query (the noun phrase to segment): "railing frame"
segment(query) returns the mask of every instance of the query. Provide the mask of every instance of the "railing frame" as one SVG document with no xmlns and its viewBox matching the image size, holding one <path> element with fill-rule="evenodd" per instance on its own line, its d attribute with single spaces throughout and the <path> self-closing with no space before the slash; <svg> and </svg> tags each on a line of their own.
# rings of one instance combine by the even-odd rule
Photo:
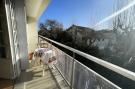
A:
<svg viewBox="0 0 135 89">
<path fill-rule="evenodd" d="M 72 57 L 64 52 L 63 51 L 61 52 L 65 54 L 63 55 L 67 55 L 67 56 L 72 58 L 72 62 L 71 75 L 71 79 L 72 80 L 68 81 L 62 72 L 58 67 L 57 65 L 54 65 L 57 70 L 65 81 L 68 85 L 69 85 L 70 89 L 74 89 L 74 81 L 75 67 L 75 63 L 80 63 L 78 64 L 90 71 L 98 76 L 100 76 L 100 78 L 101 78 L 110 84 L 118 89 L 122 89 L 116 85 L 108 80 L 97 73 L 86 66 L 75 59 L 75 53 L 74 51 Z M 56 47 L 52 45 L 53 42 L 45 40 L 46 39 L 41 39 L 47 41 L 48 43 L 49 45 L 50 43 L 50 48 Z M 41 42 L 39 41 L 38 41 L 39 43 Z M 60 51 L 61 51 L 61 50 L 60 49 Z M 65 60 L 66 60 L 66 59 L 65 58 Z"/>
<path fill-rule="evenodd" d="M 73 88 L 74 75 L 75 63 L 75 53 L 73 51 L 73 59 L 72 68 L 71 81 L 71 89 Z"/>
<path fill-rule="evenodd" d="M 39 36 L 39 37 L 44 39 L 50 42 L 52 43 L 50 44 L 54 43 L 60 46 L 73 52 L 73 56 L 75 53 L 80 55 L 98 64 L 104 67 L 117 73 L 131 80 L 135 81 L 135 73 L 133 72 L 118 66 L 103 60 L 90 55 L 80 51 L 71 47 L 65 45 L 52 40 L 48 38 L 44 37 L 40 35 Z"/>
</svg>

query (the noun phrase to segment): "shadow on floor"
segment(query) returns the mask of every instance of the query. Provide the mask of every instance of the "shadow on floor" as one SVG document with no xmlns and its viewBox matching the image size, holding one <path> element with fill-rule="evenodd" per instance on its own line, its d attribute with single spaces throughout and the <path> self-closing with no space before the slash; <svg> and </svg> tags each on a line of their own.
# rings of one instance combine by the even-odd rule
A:
<svg viewBox="0 0 135 89">
<path fill-rule="evenodd" d="M 0 89 L 13 89 L 13 81 L 8 79 L 0 79 Z"/>
</svg>

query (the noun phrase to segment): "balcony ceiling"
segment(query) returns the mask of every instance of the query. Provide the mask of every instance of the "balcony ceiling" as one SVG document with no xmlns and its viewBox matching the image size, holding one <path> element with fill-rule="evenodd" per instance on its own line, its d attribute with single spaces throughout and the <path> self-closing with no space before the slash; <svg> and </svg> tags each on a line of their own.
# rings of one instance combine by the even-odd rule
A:
<svg viewBox="0 0 135 89">
<path fill-rule="evenodd" d="M 26 10 L 27 19 L 28 18 L 38 19 L 40 17 L 43 12 L 47 7 L 50 0 L 25 0 Z"/>
</svg>

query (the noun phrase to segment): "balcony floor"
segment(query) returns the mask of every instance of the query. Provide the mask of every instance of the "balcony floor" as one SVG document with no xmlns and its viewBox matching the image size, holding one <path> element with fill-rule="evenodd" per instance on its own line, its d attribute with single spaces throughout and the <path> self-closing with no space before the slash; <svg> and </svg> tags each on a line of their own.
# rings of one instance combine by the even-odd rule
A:
<svg viewBox="0 0 135 89">
<path fill-rule="evenodd" d="M 45 75 L 43 78 L 42 73 L 42 66 L 36 66 L 38 67 L 34 67 L 22 72 L 19 78 L 17 78 L 15 82 L 14 89 L 70 89 L 69 87 L 60 74 L 56 69 L 50 69 L 46 67 L 45 71 Z"/>
<path fill-rule="evenodd" d="M 0 79 L 0 89 L 13 89 L 13 81 L 8 79 Z"/>
</svg>

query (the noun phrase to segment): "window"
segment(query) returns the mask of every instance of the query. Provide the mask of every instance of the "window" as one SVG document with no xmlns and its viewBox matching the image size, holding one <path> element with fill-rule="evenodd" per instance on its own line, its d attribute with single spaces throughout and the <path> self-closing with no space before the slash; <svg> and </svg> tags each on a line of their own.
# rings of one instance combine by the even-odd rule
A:
<svg viewBox="0 0 135 89">
<path fill-rule="evenodd" d="M 5 24 L 4 21 L 5 23 L 4 19 L 5 21 L 4 9 L 5 11 L 4 6 L 1 2 L 0 7 L 0 58 L 6 58 L 6 47 L 5 42 L 4 38 L 5 40 L 4 36 L 4 32 L 5 26 L 4 28 Z"/>
<path fill-rule="evenodd" d="M 0 58 L 6 58 L 6 54 L 5 47 L 0 47 Z"/>
<path fill-rule="evenodd" d="M 0 45 L 4 45 L 4 43 L 3 32 L 1 30 L 0 35 Z"/>
<path fill-rule="evenodd" d="M 4 34 L 3 30 L 1 26 L 2 25 L 1 22 L 1 16 L 0 18 L 0 58 L 5 58 L 6 56 L 5 46 L 4 39 L 4 35 L 2 34 Z"/>
</svg>

